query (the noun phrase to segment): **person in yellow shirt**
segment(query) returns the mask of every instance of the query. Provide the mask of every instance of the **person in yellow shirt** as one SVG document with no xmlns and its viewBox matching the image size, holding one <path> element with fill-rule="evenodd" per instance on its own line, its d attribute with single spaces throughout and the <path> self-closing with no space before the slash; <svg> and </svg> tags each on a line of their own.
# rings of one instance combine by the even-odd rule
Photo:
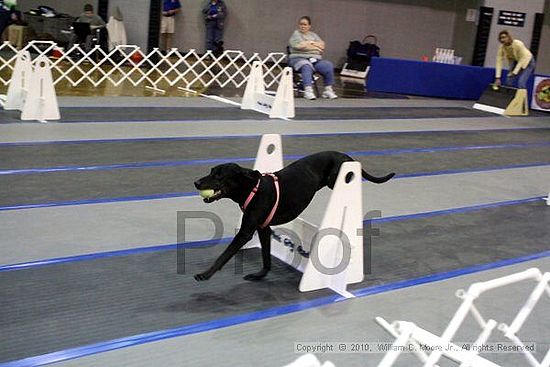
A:
<svg viewBox="0 0 550 367">
<path fill-rule="evenodd" d="M 526 47 L 522 41 L 513 38 L 507 30 L 502 30 L 499 34 L 499 40 L 500 44 L 498 51 L 496 63 L 496 72 L 495 85 L 501 85 L 501 74 L 503 61 L 507 58 L 509 65 L 509 69 L 505 83 L 505 85 L 525 89 L 529 78 L 533 73 L 535 69 L 535 60 L 531 52 Z"/>
</svg>

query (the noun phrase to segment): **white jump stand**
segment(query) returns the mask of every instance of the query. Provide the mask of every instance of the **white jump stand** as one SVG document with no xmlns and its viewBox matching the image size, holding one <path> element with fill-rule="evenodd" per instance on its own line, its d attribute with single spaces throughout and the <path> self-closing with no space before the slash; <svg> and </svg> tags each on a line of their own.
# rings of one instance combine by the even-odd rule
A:
<svg viewBox="0 0 550 367">
<path fill-rule="evenodd" d="M 24 105 L 28 90 L 31 85 L 31 81 L 33 70 L 31 57 L 28 50 L 18 52 L 14 69 L 12 75 L 3 107 L 6 110 L 22 110 Z"/>
<path fill-rule="evenodd" d="M 542 362 L 537 361 L 517 335 L 521 328 L 544 293 L 550 298 L 550 272 L 542 273 L 538 268 L 532 268 L 524 271 L 488 281 L 475 283 L 470 286 L 467 291 L 460 290 L 455 294 L 464 301 L 461 304 L 441 336 L 433 334 L 411 322 L 401 321 L 395 321 L 391 324 L 381 317 L 376 317 L 376 322 L 385 329 L 388 333 L 396 338 L 391 349 L 383 358 L 378 367 L 391 367 L 403 350 L 409 350 L 407 346 L 412 346 L 415 354 L 425 367 L 432 367 L 444 357 L 460 364 L 461 367 L 500 367 L 496 363 L 477 355 L 496 328 L 502 332 L 506 338 L 519 347 L 528 364 L 533 367 L 550 367 L 550 350 L 548 350 Z M 473 302 L 484 293 L 494 289 L 503 287 L 527 280 L 535 281 L 536 285 L 522 307 L 517 313 L 510 325 L 490 319 L 486 321 Z M 469 349 L 454 344 L 452 340 L 468 314 L 471 314 L 480 327 L 482 331 Z M 431 347 L 431 353 L 427 353 L 419 348 L 420 344 Z"/>
<path fill-rule="evenodd" d="M 311 354 L 305 354 L 293 362 L 289 364 L 284 366 L 285 367 L 335 367 L 335 366 L 332 362 L 328 361 L 322 364 L 317 358 L 315 355 Z"/>
<path fill-rule="evenodd" d="M 271 248 L 271 254 L 303 273 L 299 287 L 300 292 L 329 288 L 348 298 L 353 296 L 347 289 L 347 285 L 360 282 L 364 279 L 363 259 L 362 216 L 362 185 L 361 164 L 357 162 L 346 162 L 342 165 L 322 221 L 319 226 L 310 223 L 300 217 L 289 223 L 274 227 Z M 255 163 L 254 169 L 263 173 L 280 171 L 283 167 L 283 158 L 281 137 L 275 133 L 262 136 Z M 256 235 L 247 248 L 260 246 Z M 286 188 L 281 187 L 281 192 Z"/>
<path fill-rule="evenodd" d="M 260 61 L 253 62 L 251 70 L 246 86 L 241 105 L 241 109 L 248 110 L 252 110 L 266 114 L 271 118 L 289 119 L 295 117 L 295 110 L 292 76 L 292 69 L 286 66 L 283 70 L 277 91 L 274 97 L 266 93 L 263 72 L 263 67 Z"/>
<path fill-rule="evenodd" d="M 49 59 L 44 56 L 39 56 L 35 61 L 34 71 L 30 80 L 30 88 L 27 93 L 22 110 L 21 116 L 21 120 L 37 120 L 44 123 L 48 120 L 60 120 L 60 114 L 51 72 L 51 64 Z"/>
</svg>

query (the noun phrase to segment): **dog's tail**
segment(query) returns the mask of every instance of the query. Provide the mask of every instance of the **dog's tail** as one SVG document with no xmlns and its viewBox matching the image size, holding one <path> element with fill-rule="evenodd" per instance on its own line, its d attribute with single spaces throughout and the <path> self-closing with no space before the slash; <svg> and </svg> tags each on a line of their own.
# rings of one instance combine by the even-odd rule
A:
<svg viewBox="0 0 550 367">
<path fill-rule="evenodd" d="M 385 176 L 381 177 L 372 176 L 364 170 L 362 170 L 362 174 L 363 178 L 374 183 L 380 184 L 386 182 L 396 175 L 395 174 L 393 172 Z"/>
</svg>

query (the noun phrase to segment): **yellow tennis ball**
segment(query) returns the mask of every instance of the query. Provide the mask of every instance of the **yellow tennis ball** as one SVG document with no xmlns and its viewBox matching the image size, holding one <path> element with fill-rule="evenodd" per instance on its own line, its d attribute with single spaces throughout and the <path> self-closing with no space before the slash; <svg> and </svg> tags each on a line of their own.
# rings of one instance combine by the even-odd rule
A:
<svg viewBox="0 0 550 367">
<path fill-rule="evenodd" d="M 200 190 L 199 192 L 201 197 L 207 199 L 213 196 L 214 194 L 214 190 L 212 189 L 206 189 L 204 190 Z"/>
<path fill-rule="evenodd" d="M 498 85 L 494 85 L 493 84 L 492 89 L 496 91 L 497 89 L 498 91 L 499 87 Z"/>
</svg>

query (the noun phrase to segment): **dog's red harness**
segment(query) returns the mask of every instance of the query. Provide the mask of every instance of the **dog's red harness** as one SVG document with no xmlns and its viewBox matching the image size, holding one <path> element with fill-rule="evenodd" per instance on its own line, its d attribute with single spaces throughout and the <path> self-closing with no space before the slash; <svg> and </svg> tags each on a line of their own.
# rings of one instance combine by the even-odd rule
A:
<svg viewBox="0 0 550 367">
<path fill-rule="evenodd" d="M 278 207 L 279 202 L 280 192 L 279 186 L 278 177 L 271 173 L 267 173 L 262 176 L 270 176 L 273 178 L 274 184 L 276 191 L 276 200 L 274 205 L 269 215 L 265 221 L 259 228 L 264 228 L 268 226 L 272 220 L 275 214 Z M 260 182 L 260 178 L 256 185 L 251 192 L 247 198 L 242 208 L 243 213 L 244 212 L 254 197 L 258 190 Z"/>
</svg>

